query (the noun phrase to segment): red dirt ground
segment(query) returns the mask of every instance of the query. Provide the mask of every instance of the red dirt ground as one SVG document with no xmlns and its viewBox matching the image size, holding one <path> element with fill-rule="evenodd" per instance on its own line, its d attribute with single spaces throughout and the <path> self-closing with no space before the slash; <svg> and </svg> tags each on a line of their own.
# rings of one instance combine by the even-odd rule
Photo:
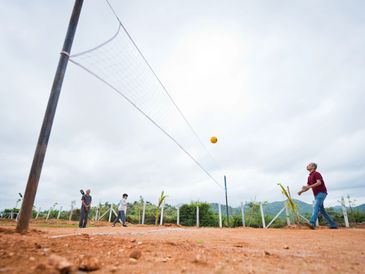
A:
<svg viewBox="0 0 365 274">
<path fill-rule="evenodd" d="M 331 230 L 327 229 L 319 229 L 314 231 L 307 229 L 262 229 L 238 228 L 234 229 L 204 228 L 190 228 L 171 226 L 156 227 L 131 225 L 127 228 L 104 226 L 81 229 L 70 227 L 57 227 L 51 224 L 45 227 L 38 223 L 31 226 L 31 231 L 24 236 L 14 232 L 15 224 L 0 222 L 0 273 L 61 273 L 54 264 L 52 254 L 62 256 L 70 268 L 62 273 L 85 273 L 78 270 L 84 259 L 89 260 L 86 264 L 97 264 L 99 269 L 91 273 L 282 273 L 365 273 L 365 229 L 359 228 Z"/>
</svg>

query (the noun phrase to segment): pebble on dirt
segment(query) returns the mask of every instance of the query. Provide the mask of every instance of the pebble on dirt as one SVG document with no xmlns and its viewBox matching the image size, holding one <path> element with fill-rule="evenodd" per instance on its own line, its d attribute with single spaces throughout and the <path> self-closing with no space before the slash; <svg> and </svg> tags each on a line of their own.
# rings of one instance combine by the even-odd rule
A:
<svg viewBox="0 0 365 274">
<path fill-rule="evenodd" d="M 133 264 L 136 264 L 138 260 L 134 258 L 129 258 L 129 262 Z"/>
<path fill-rule="evenodd" d="M 135 250 L 131 252 L 129 256 L 129 257 L 137 260 L 142 256 L 142 252 L 139 250 Z"/>
<path fill-rule="evenodd" d="M 70 273 L 72 270 L 73 264 L 69 262 L 66 258 L 63 257 L 58 255 L 53 254 L 49 257 L 48 262 L 48 264 L 56 269 L 61 273 L 63 274 Z"/>
<path fill-rule="evenodd" d="M 92 271 L 100 269 L 100 264 L 99 260 L 95 257 L 89 256 L 90 255 L 86 255 L 84 256 L 80 256 L 79 259 L 78 269 L 81 270 L 88 271 Z"/>
</svg>

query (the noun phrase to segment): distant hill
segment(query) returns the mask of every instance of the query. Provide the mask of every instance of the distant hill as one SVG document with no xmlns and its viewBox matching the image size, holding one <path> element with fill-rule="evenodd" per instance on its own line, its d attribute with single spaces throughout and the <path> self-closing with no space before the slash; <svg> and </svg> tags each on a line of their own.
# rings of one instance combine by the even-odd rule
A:
<svg viewBox="0 0 365 274">
<path fill-rule="evenodd" d="M 362 204 L 358 206 L 352 208 L 352 210 L 356 211 L 365 212 L 365 204 Z M 336 212 L 342 212 L 342 207 L 340 206 L 336 206 L 331 208 Z M 347 211 L 351 210 L 349 209 L 351 208 L 347 207 Z"/>
<path fill-rule="evenodd" d="M 358 210 L 362 212 L 365 212 L 365 204 L 361 204 L 361 205 L 355 207 L 355 208 L 353 209 Z"/>
</svg>

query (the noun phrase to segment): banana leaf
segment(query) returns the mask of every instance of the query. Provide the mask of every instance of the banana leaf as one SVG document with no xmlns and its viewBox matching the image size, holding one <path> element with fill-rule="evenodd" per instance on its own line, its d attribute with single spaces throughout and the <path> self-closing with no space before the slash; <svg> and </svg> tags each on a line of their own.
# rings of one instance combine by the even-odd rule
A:
<svg viewBox="0 0 365 274">
<path fill-rule="evenodd" d="M 292 199 L 290 194 L 281 183 L 278 183 L 278 184 L 280 187 L 283 194 L 287 199 L 287 203 L 288 207 L 292 213 L 295 218 L 295 221 L 298 225 L 299 221 L 299 216 L 296 203 Z"/>
</svg>

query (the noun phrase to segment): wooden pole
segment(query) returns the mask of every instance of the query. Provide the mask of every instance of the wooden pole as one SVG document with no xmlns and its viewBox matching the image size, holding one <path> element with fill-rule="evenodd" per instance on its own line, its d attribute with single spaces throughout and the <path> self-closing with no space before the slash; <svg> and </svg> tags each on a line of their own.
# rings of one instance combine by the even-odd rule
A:
<svg viewBox="0 0 365 274">
<path fill-rule="evenodd" d="M 113 208 L 112 209 L 113 205 L 112 203 L 110 206 L 109 212 L 109 216 L 108 221 L 111 222 L 112 215 L 113 211 L 112 212 Z"/>
<path fill-rule="evenodd" d="M 72 219 L 72 218 L 74 207 L 76 203 L 76 201 L 71 201 L 71 206 L 69 220 L 70 222 Z"/>
<path fill-rule="evenodd" d="M 73 9 L 64 43 L 55 76 L 48 103 L 44 117 L 35 152 L 24 195 L 24 199 L 22 204 L 21 213 L 22 213 L 17 224 L 16 231 L 20 233 L 25 233 L 28 229 L 30 220 L 32 216 L 32 211 L 37 190 L 39 181 L 51 131 L 62 86 L 65 73 L 67 67 L 68 61 L 80 14 L 83 2 L 83 0 L 76 0 Z"/>
<path fill-rule="evenodd" d="M 260 203 L 259 206 L 260 204 L 260 209 L 262 220 L 263 229 L 264 228 L 266 228 L 265 220 L 263 208 L 261 201 Z"/>
<path fill-rule="evenodd" d="M 313 201 L 312 204 L 312 211 L 314 211 L 315 201 Z M 316 227 L 318 227 L 319 226 L 319 222 L 317 217 L 316 222 Z"/>
<path fill-rule="evenodd" d="M 218 206 L 219 214 L 219 227 L 222 228 L 222 216 L 221 205 L 219 202 Z"/>
<path fill-rule="evenodd" d="M 229 212 L 228 203 L 227 190 L 227 186 L 226 177 L 224 174 L 224 180 L 225 192 L 226 208 L 227 224 L 228 228 L 230 224 L 229 223 Z"/>
<path fill-rule="evenodd" d="M 199 227 L 200 226 L 199 213 L 199 206 L 197 206 L 196 209 L 196 226 Z"/>
<path fill-rule="evenodd" d="M 345 225 L 348 229 L 349 225 L 348 216 L 346 208 L 345 203 L 344 197 L 341 197 L 341 205 L 343 213 L 345 224 Z"/>
<path fill-rule="evenodd" d="M 39 208 L 36 215 L 35 219 L 38 219 L 41 209 L 41 207 L 39 207 Z"/>
<path fill-rule="evenodd" d="M 145 200 L 143 204 L 142 219 L 142 224 L 146 223 L 145 222 L 145 216 L 146 206 L 146 202 Z"/>
<path fill-rule="evenodd" d="M 177 207 L 177 225 L 180 225 L 180 209 L 181 208 Z"/>
<path fill-rule="evenodd" d="M 47 222 L 50 216 L 51 210 L 53 210 L 53 207 L 51 207 L 48 212 L 46 219 Z"/>
<path fill-rule="evenodd" d="M 160 225 L 161 227 L 163 223 L 164 209 L 164 201 L 161 206 L 161 210 L 160 221 Z"/>
<path fill-rule="evenodd" d="M 98 216 L 99 208 L 96 208 L 95 213 L 94 221 L 96 222 L 98 220 Z"/>
<path fill-rule="evenodd" d="M 291 225 L 290 221 L 290 217 L 289 213 L 288 204 L 287 202 L 283 202 L 285 203 L 285 209 L 286 217 L 287 225 L 290 226 Z"/>
<path fill-rule="evenodd" d="M 241 203 L 241 208 L 242 222 L 242 226 L 245 227 L 245 218 L 244 205 L 242 201 Z"/>
<path fill-rule="evenodd" d="M 284 206 L 275 216 L 269 223 L 265 228 L 269 228 L 274 221 L 284 212 L 285 208 Z"/>
<path fill-rule="evenodd" d="M 61 212 L 62 212 L 63 207 L 61 206 L 58 213 L 57 218 L 57 220 L 59 220 Z"/>
</svg>

